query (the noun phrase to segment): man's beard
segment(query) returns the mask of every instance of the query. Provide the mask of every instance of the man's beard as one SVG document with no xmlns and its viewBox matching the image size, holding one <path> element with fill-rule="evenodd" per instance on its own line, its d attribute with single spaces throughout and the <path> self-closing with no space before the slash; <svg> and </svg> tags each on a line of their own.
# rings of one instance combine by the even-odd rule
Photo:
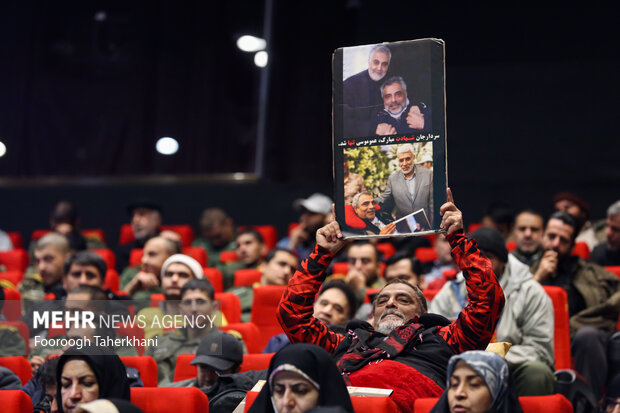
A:
<svg viewBox="0 0 620 413">
<path fill-rule="evenodd" d="M 373 81 L 377 82 L 383 79 L 385 76 L 387 72 L 374 71 L 369 69 L 369 76 Z"/>
<path fill-rule="evenodd" d="M 381 316 L 376 329 L 379 332 L 388 335 L 396 328 L 405 324 L 405 315 L 395 310 L 386 310 Z M 383 320 L 387 316 L 391 314 L 393 314 L 398 316 L 402 318 L 396 319 L 392 317 L 388 320 Z"/>
</svg>

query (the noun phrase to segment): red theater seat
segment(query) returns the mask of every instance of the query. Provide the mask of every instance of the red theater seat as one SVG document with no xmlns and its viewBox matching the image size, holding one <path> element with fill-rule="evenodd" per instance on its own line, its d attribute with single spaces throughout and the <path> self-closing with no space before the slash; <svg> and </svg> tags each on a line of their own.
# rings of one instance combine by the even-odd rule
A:
<svg viewBox="0 0 620 413">
<path fill-rule="evenodd" d="M 208 413 L 209 409 L 209 404 L 207 396 L 199 389 L 195 387 L 131 387 L 131 402 L 140 408 L 143 412 L 154 413 L 187 412 L 193 412 Z"/>
<path fill-rule="evenodd" d="M 604 268 L 609 271 L 613 273 L 619 278 L 620 278 L 620 266 L 605 266 Z"/>
<path fill-rule="evenodd" d="M 203 247 L 197 246 L 188 246 L 182 248 L 182 254 L 188 255 L 196 260 L 203 267 L 208 267 L 208 257 L 206 251 Z"/>
<path fill-rule="evenodd" d="M 158 383 L 158 374 L 157 365 L 154 359 L 150 356 L 121 356 L 121 361 L 127 366 L 135 368 L 139 371 L 144 387 L 157 387 Z"/>
<path fill-rule="evenodd" d="M 241 323 L 241 303 L 239 297 L 232 293 L 228 292 L 223 292 L 221 293 L 215 293 L 215 301 L 221 301 L 221 307 L 222 312 L 226 317 L 228 323 Z"/>
<path fill-rule="evenodd" d="M 255 283 L 260 282 L 261 276 L 262 278 L 262 273 L 257 269 L 239 269 L 234 272 L 234 286 L 251 286 Z"/>
<path fill-rule="evenodd" d="M 415 256 L 420 262 L 424 263 L 431 262 L 435 261 L 438 257 L 437 253 L 434 248 L 430 247 L 420 247 L 415 250 Z"/>
<path fill-rule="evenodd" d="M 143 254 L 143 249 L 139 248 L 135 248 L 130 251 L 129 262 L 129 266 L 134 267 L 140 267 Z"/>
<path fill-rule="evenodd" d="M 386 242 L 381 242 L 376 244 L 377 249 L 379 250 L 385 260 L 389 259 L 393 256 L 396 251 L 395 247 L 391 244 Z"/>
<path fill-rule="evenodd" d="M 576 242 L 573 249 L 571 253 L 571 255 L 576 256 L 578 256 L 586 260 L 589 260 L 590 256 L 590 251 L 587 243 L 583 242 L 579 241 L 581 242 Z"/>
<path fill-rule="evenodd" d="M 422 291 L 428 303 L 429 302 L 430 302 L 439 291 L 440 290 L 433 290 L 427 289 Z"/>
<path fill-rule="evenodd" d="M 348 272 L 348 263 L 346 262 L 336 262 L 332 264 L 332 274 L 341 274 L 346 275 Z"/>
<path fill-rule="evenodd" d="M 0 252 L 0 265 L 3 265 L 7 271 L 19 271 L 23 273 L 28 268 L 29 259 L 28 252 L 24 249 L 14 249 L 12 250 Z"/>
<path fill-rule="evenodd" d="M 3 313 L 7 321 L 16 321 L 20 318 L 22 314 L 21 307 L 21 293 L 16 289 L 8 288 L 4 288 L 5 300 L 3 309 Z"/>
<path fill-rule="evenodd" d="M 104 283 L 104 289 L 109 289 L 116 294 L 120 288 L 120 277 L 117 271 L 112 267 L 107 270 Z"/>
<path fill-rule="evenodd" d="M 227 263 L 237 261 L 238 257 L 236 251 L 221 251 L 220 254 L 220 262 L 223 263 Z"/>
<path fill-rule="evenodd" d="M 11 241 L 14 250 L 15 249 L 22 249 L 24 244 L 23 243 L 23 238 L 20 232 L 13 231 L 15 232 L 8 232 L 7 234 L 9 237 Z"/>
<path fill-rule="evenodd" d="M 252 370 L 261 370 L 268 369 L 271 359 L 275 353 L 257 353 L 255 354 L 245 354 L 243 357 L 243 361 L 241 367 L 241 372 Z"/>
<path fill-rule="evenodd" d="M 95 240 L 101 242 L 105 244 L 106 242 L 106 238 L 105 234 L 103 230 L 99 228 L 94 228 L 92 229 L 85 229 L 81 230 L 82 235 L 87 239 Z"/>
<path fill-rule="evenodd" d="M 209 281 L 213 286 L 216 293 L 223 292 L 223 277 L 221 273 L 217 268 L 211 267 L 204 267 L 203 270 L 204 275 Z"/>
<path fill-rule="evenodd" d="M 481 223 L 472 223 L 468 225 L 467 232 L 469 234 L 476 230 L 477 229 L 483 226 L 482 225 Z"/>
<path fill-rule="evenodd" d="M 20 379 L 24 386 L 32 377 L 32 368 L 29 362 L 26 357 L 20 356 L 14 356 L 12 357 L 0 357 L 0 365 L 7 368 L 15 373 Z"/>
<path fill-rule="evenodd" d="M 269 250 L 273 249 L 276 245 L 278 239 L 276 227 L 272 225 L 248 225 L 244 226 L 238 226 L 238 233 L 247 230 L 254 230 L 258 232 L 262 237 L 265 244 Z"/>
<path fill-rule="evenodd" d="M 374 294 L 376 294 L 381 290 L 378 288 L 367 288 L 365 292 L 364 304 L 365 303 L 371 303 L 370 296 Z"/>
<path fill-rule="evenodd" d="M 276 309 L 287 286 L 281 286 L 267 285 L 265 286 L 259 286 L 254 289 L 254 294 L 251 312 L 251 321 L 256 324 L 260 331 L 259 342 L 259 347 L 264 348 L 272 336 L 282 333 L 283 331 L 276 318 Z"/>
<path fill-rule="evenodd" d="M 506 244 L 505 244 L 508 251 L 509 252 L 510 252 L 516 249 L 517 245 L 516 246 L 516 242 L 511 240 L 512 241 L 507 241 Z"/>
<path fill-rule="evenodd" d="M 17 329 L 17 330 L 24 341 L 26 350 L 26 357 L 29 353 L 29 340 L 30 334 L 28 326 L 22 321 L 1 321 L 0 325 L 4 325 L 11 326 Z"/>
<path fill-rule="evenodd" d="M 160 302 L 165 300 L 165 297 L 163 293 L 155 293 L 150 296 L 150 307 L 158 307 Z"/>
<path fill-rule="evenodd" d="M 107 248 L 103 248 L 101 249 L 92 249 L 92 251 L 96 253 L 103 258 L 106 263 L 108 269 L 115 269 L 116 265 L 116 258 L 114 253 L 111 249 Z"/>
<path fill-rule="evenodd" d="M 197 367 L 194 365 L 190 365 L 196 354 L 179 354 L 177 356 L 173 381 L 176 382 L 197 377 Z M 269 368 L 269 363 L 274 353 L 259 353 L 257 354 L 247 354 L 243 355 L 243 361 L 241 365 L 241 372 L 252 370 L 263 370 Z"/>
<path fill-rule="evenodd" d="M 570 333 L 568 305 L 567 293 L 562 287 L 542 286 L 552 300 L 554 315 L 554 346 L 555 370 L 567 369 L 571 369 Z"/>
<path fill-rule="evenodd" d="M 227 331 L 232 330 L 236 331 L 241 334 L 242 337 L 248 351 L 248 353 L 259 353 L 264 349 L 259 347 L 259 335 L 260 333 L 258 328 L 255 324 L 251 323 L 230 323 L 227 325 L 221 327 L 221 330 L 226 332 Z"/>
<path fill-rule="evenodd" d="M 0 280 L 6 280 L 10 282 L 16 287 L 18 286 L 21 281 L 23 281 L 24 277 L 24 273 L 21 271 L 17 271 L 13 270 L 15 271 L 10 271 L 0 272 Z"/>
<path fill-rule="evenodd" d="M 14 413 L 33 413 L 33 407 L 32 402 L 29 396 L 24 392 L 20 390 L 0 390 L 0 406 L 2 406 L 4 411 Z"/>
<path fill-rule="evenodd" d="M 180 235 L 183 247 L 189 247 L 194 239 L 194 233 L 192 228 L 188 225 L 163 225 L 161 228 L 162 231 L 167 230 L 173 231 Z"/>
<path fill-rule="evenodd" d="M 549 413 L 572 413 L 573 409 L 572 405 L 562 394 L 552 394 L 554 395 L 542 396 L 531 396 L 519 397 L 519 401 L 524 413 L 538 413 L 542 412 Z M 439 399 L 437 398 L 423 398 L 415 400 L 414 409 L 414 413 L 426 413 L 431 411 Z"/>
<path fill-rule="evenodd" d="M 135 240 L 134 233 L 133 235 L 133 230 L 130 224 L 122 224 L 120 229 L 119 238 L 119 245 L 124 245 L 129 243 Z"/>
</svg>

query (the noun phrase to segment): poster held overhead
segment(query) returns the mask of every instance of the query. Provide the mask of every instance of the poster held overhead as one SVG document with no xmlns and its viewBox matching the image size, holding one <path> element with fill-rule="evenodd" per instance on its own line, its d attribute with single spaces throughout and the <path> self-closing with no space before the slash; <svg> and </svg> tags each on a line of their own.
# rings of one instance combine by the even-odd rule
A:
<svg viewBox="0 0 620 413">
<path fill-rule="evenodd" d="M 439 231 L 440 217 L 439 208 L 445 201 L 447 182 L 444 50 L 444 41 L 437 39 L 422 39 L 400 42 L 340 48 L 333 53 L 333 150 L 336 217 L 346 238 L 362 238 L 422 235 Z"/>
</svg>

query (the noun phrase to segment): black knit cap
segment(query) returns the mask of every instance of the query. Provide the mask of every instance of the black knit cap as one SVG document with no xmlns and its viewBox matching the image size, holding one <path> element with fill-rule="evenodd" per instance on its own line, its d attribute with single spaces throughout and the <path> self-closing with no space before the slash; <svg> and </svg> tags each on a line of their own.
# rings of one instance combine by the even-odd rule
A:
<svg viewBox="0 0 620 413">
<path fill-rule="evenodd" d="M 487 227 L 481 227 L 469 234 L 469 237 L 475 240 L 480 250 L 490 252 L 497 256 L 502 262 L 508 262 L 508 251 L 506 247 L 505 242 L 500 232 L 495 229 Z"/>
</svg>

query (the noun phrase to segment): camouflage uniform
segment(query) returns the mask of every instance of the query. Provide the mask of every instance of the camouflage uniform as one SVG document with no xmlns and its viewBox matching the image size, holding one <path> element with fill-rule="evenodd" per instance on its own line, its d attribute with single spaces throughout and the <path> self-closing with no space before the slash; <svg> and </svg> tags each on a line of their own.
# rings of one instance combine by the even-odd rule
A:
<svg viewBox="0 0 620 413">
<path fill-rule="evenodd" d="M 16 327 L 8 325 L 0 325 L 0 357 L 19 356 L 26 356 L 26 345 L 23 340 Z"/>
</svg>

